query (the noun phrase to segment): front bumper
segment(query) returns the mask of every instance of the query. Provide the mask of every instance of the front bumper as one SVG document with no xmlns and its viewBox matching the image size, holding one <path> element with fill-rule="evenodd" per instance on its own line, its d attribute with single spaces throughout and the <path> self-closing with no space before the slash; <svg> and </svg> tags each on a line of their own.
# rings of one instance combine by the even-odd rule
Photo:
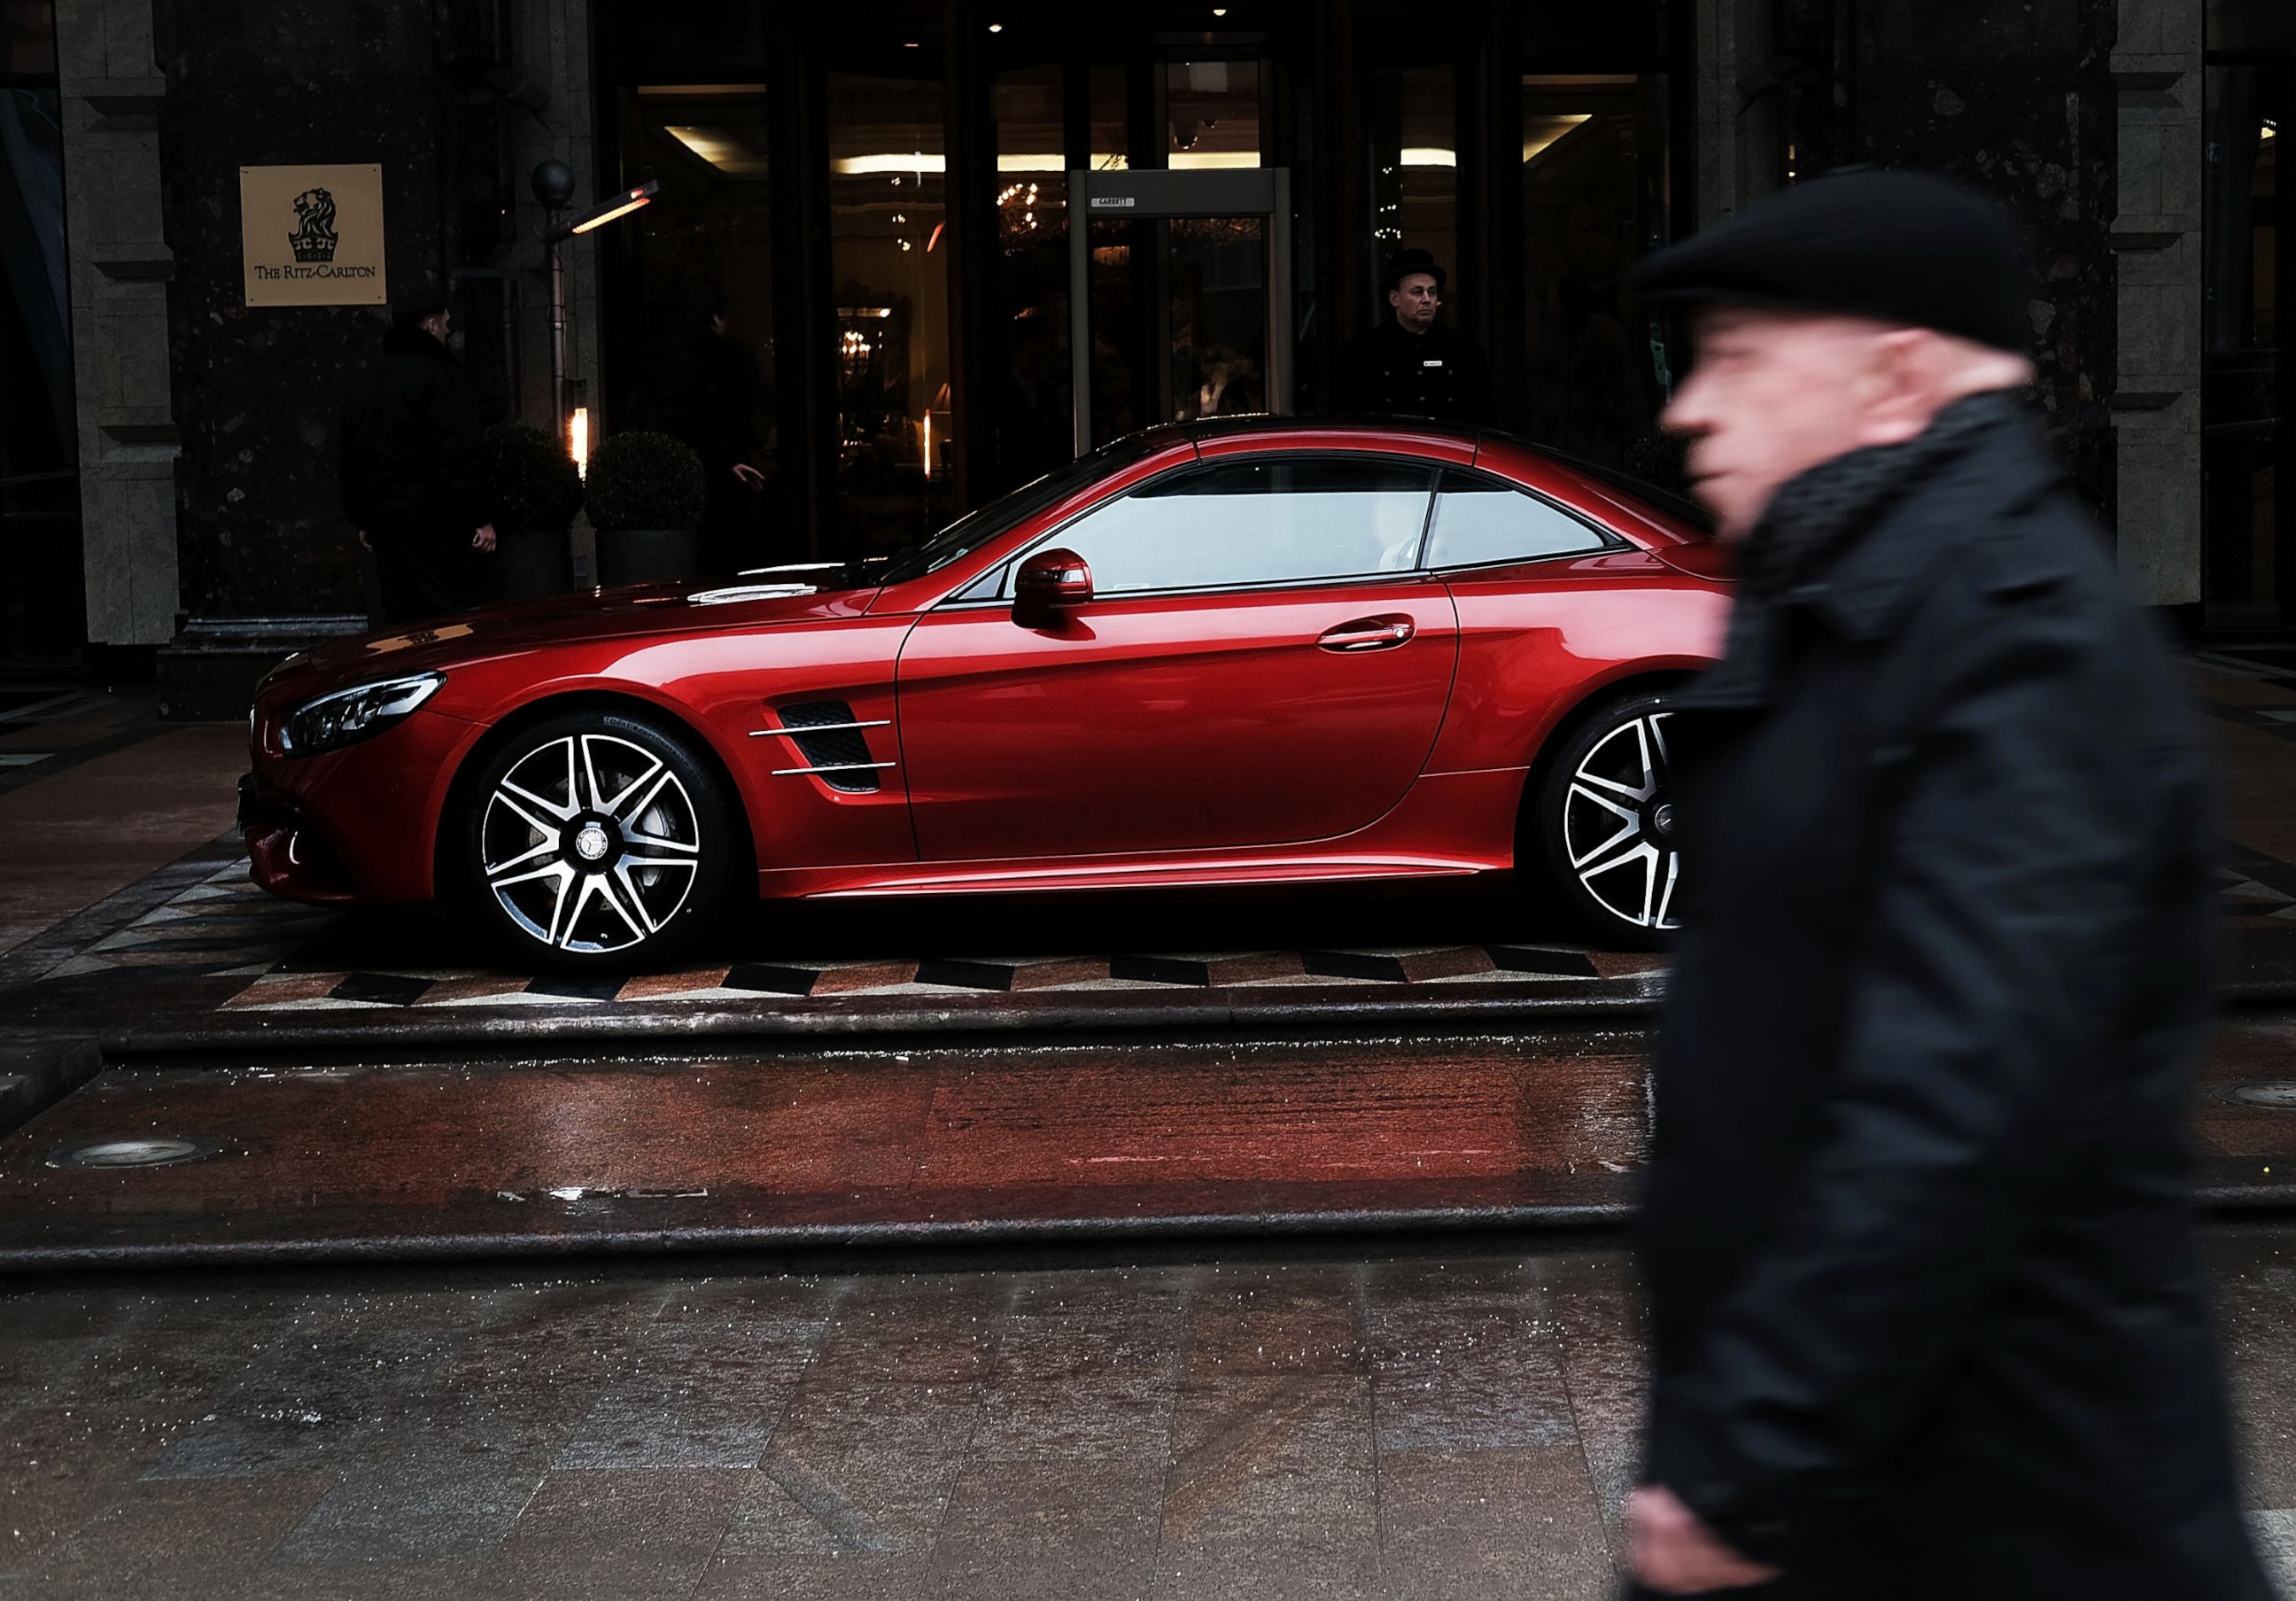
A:
<svg viewBox="0 0 2296 1601">
<path fill-rule="evenodd" d="M 289 759 L 277 746 L 275 708 L 258 705 L 251 771 L 241 782 L 239 817 L 256 884 L 283 898 L 332 905 L 409 905 L 432 899 L 436 829 L 447 800 L 449 776 L 481 730 L 458 718 L 421 710 L 369 739 L 321 755 Z"/>
<path fill-rule="evenodd" d="M 238 825 L 250 854 L 251 881 L 267 891 L 286 899 L 324 904 L 352 904 L 361 899 L 348 869 L 316 826 L 291 804 L 259 797 L 255 774 L 249 773 L 239 780 Z"/>
</svg>

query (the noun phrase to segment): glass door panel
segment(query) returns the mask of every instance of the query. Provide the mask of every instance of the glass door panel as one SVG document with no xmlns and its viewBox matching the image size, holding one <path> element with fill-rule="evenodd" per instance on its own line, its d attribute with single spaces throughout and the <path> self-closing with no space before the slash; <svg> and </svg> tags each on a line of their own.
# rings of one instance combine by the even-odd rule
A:
<svg viewBox="0 0 2296 1601">
<path fill-rule="evenodd" d="M 2204 598 L 2211 627 L 2273 627 L 2287 620 L 2294 583 L 2288 532 L 2292 508 L 2279 491 L 2278 472 L 2290 456 L 2289 400 L 2292 385 L 2279 301 L 2290 272 L 2278 235 L 2278 157 L 2289 109 L 2289 72 L 2261 65 L 2227 65 L 2206 69 L 2204 316 L 2202 464 L 2205 529 Z"/>
<path fill-rule="evenodd" d="M 1292 317 L 1289 233 L 1274 219 L 1289 217 L 1289 172 L 1282 168 L 1243 170 L 1095 172 L 1070 174 L 1071 199 L 1081 186 L 1089 230 L 1070 254 L 1071 278 L 1083 302 L 1074 317 L 1072 386 L 1086 403 L 1074 447 L 1078 452 L 1143 427 L 1211 416 L 1289 410 Z"/>
<path fill-rule="evenodd" d="M 624 225 L 645 322 L 635 392 L 616 424 L 667 432 L 692 446 L 702 459 L 708 483 L 701 557 L 704 572 L 724 575 L 774 558 L 765 523 L 776 464 L 774 434 L 774 294 L 767 93 L 763 85 L 646 86 L 624 94 L 624 169 L 634 182 L 658 177 L 662 196 Z M 755 467 L 767 481 L 754 484 L 736 466 Z"/>
<path fill-rule="evenodd" d="M 1164 82 L 1168 131 L 1167 166 L 1173 170 L 1257 168 L 1261 165 L 1260 109 L 1259 63 L 1253 60 L 1198 58 L 1168 62 Z"/>
<path fill-rule="evenodd" d="M 1063 146 L 1063 90 L 1061 70 L 1054 65 L 1000 73 L 993 90 L 997 172 L 996 199 L 997 305 L 1000 324 L 994 414 L 996 468 L 991 494 L 1025 483 L 1070 460 L 1072 450 L 1067 182 Z"/>
<path fill-rule="evenodd" d="M 1168 242 L 1163 256 L 1166 283 L 1162 292 L 1166 382 L 1160 402 L 1161 418 L 1175 421 L 1268 411 L 1267 381 L 1268 284 L 1268 218 L 1259 217 L 1172 219 L 1159 227 Z"/>
<path fill-rule="evenodd" d="M 1526 431 L 1536 439 L 1595 462 L 1650 472 L 1642 456 L 1658 448 L 1655 418 L 1662 404 L 1662 378 L 1654 359 L 1656 327 L 1628 306 L 1627 284 L 1637 258 L 1663 240 L 1665 145 L 1663 79 L 1629 75 L 1525 76 L 1521 161 L 1527 394 L 1531 398 Z"/>
<path fill-rule="evenodd" d="M 840 423 L 837 475 L 837 545 L 850 557 L 913 547 L 955 516 L 949 474 L 951 417 L 943 94 L 941 79 L 832 72 L 827 77 L 830 215 Z"/>
</svg>

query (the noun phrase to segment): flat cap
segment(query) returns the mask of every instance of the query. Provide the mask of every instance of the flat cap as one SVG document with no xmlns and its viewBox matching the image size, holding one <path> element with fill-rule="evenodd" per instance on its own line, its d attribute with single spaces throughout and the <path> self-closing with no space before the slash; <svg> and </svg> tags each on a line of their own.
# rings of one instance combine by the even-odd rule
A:
<svg viewBox="0 0 2296 1601">
<path fill-rule="evenodd" d="M 2030 267 L 2019 229 L 2005 206 L 1981 193 L 1940 175 L 1910 170 L 1856 169 L 1812 179 L 1751 204 L 1729 218 L 1647 259 L 1636 276 L 1636 291 L 1644 301 L 1717 302 L 1839 313 L 1931 329 L 2021 354 L 2030 346 Z"/>
</svg>

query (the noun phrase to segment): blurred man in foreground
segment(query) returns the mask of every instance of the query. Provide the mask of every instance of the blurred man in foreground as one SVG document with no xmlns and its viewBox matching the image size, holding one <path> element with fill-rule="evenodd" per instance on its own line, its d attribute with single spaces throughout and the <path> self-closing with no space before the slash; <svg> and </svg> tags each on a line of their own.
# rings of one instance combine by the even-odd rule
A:
<svg viewBox="0 0 2296 1601">
<path fill-rule="evenodd" d="M 2169 665 L 2120 587 L 2102 540 L 2064 489 L 2026 406 L 2027 275 L 2013 228 L 1991 202 L 1935 177 L 1866 171 L 1819 180 L 1760 203 L 1648 264 L 1642 292 L 1693 306 L 1698 363 L 1663 421 L 1691 436 L 1690 474 L 1743 559 L 1726 658 L 1671 718 L 1693 913 L 1668 999 L 1644 1230 L 1655 1366 L 1644 1480 L 1632 1502 L 1629 1561 L 1644 1594 L 1751 1593 L 1848 1601 L 2265 1601 L 2239 1512 L 2180 1129 L 2207 1014 L 2213 907 L 2208 780 Z"/>
</svg>

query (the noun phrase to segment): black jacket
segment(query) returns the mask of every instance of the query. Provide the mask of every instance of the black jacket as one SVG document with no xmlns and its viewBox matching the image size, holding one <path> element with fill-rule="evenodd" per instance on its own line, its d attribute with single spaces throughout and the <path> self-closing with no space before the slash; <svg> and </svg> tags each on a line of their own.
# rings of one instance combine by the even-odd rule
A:
<svg viewBox="0 0 2296 1601">
<path fill-rule="evenodd" d="M 344 513 L 355 528 L 366 530 L 432 530 L 467 539 L 470 531 L 491 520 L 490 496 L 478 471 L 475 450 L 479 430 L 474 387 L 463 366 L 444 345 L 423 331 L 414 330 L 388 337 L 382 359 L 357 374 L 347 389 L 340 430 L 339 471 Z"/>
<path fill-rule="evenodd" d="M 1743 1550 L 1784 1565 L 1794 1597 L 2259 1601 L 2268 1596 L 2241 1524 L 2181 1129 L 2206 1021 L 2214 910 L 2208 777 L 2172 672 L 2026 421 L 2019 417 L 1988 431 L 1778 598 L 1766 652 L 1733 651 L 1669 719 L 1691 904 L 1655 1071 L 1656 1120 L 1643 1228 L 1655 1369 L 1647 1470 Z"/>
<path fill-rule="evenodd" d="M 1390 314 L 1341 350 L 1333 373 L 1332 406 L 1339 414 L 1413 416 L 1477 423 L 1490 422 L 1490 392 L 1488 371 L 1478 349 L 1458 332 L 1438 323 L 1419 335 L 1406 333 Z"/>
</svg>

